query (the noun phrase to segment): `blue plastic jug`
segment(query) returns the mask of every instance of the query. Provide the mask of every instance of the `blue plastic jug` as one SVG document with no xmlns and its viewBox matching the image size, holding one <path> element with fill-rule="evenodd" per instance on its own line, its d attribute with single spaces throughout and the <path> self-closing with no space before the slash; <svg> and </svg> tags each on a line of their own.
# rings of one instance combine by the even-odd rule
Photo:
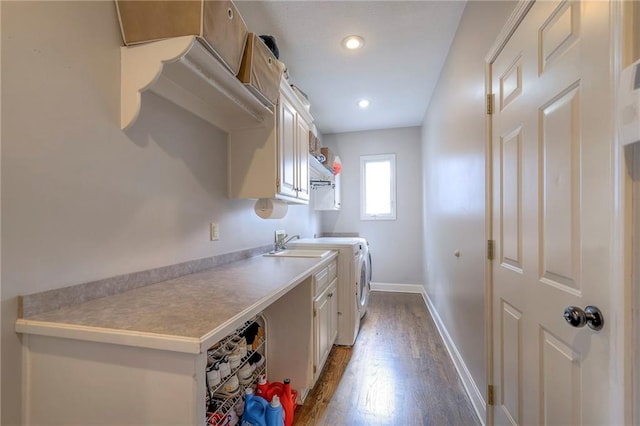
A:
<svg viewBox="0 0 640 426">
<path fill-rule="evenodd" d="M 266 426 L 284 426 L 284 413 L 282 405 L 280 404 L 279 397 L 275 394 L 272 398 L 271 402 L 267 408 L 266 413 Z"/>
<path fill-rule="evenodd" d="M 266 413 L 269 403 L 264 398 L 254 395 L 251 388 L 246 389 L 244 409 L 241 424 L 243 426 L 267 426 L 266 419 Z"/>
</svg>

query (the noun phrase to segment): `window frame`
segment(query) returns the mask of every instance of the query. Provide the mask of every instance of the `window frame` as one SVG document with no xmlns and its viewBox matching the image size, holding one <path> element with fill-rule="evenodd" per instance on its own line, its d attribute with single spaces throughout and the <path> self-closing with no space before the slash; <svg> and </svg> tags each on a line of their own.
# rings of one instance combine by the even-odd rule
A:
<svg viewBox="0 0 640 426">
<path fill-rule="evenodd" d="M 366 155 L 360 156 L 360 221 L 371 220 L 377 221 L 382 220 L 396 220 L 397 216 L 396 197 L 396 183 L 397 179 L 396 174 L 396 154 L 377 154 L 375 155 Z M 366 175 L 365 177 L 366 164 L 370 162 L 380 162 L 383 161 L 388 161 L 390 164 L 390 199 L 391 211 L 389 214 L 377 215 L 366 214 Z"/>
</svg>

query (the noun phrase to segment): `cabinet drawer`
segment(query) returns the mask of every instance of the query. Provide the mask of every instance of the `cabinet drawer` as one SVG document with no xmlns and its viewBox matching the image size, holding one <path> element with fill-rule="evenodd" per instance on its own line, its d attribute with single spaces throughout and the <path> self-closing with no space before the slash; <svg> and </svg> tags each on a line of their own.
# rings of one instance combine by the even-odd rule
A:
<svg viewBox="0 0 640 426">
<path fill-rule="evenodd" d="M 313 292 L 315 298 L 322 293 L 328 286 L 336 276 L 337 265 L 336 260 L 330 264 L 314 275 L 313 284 Z"/>
</svg>

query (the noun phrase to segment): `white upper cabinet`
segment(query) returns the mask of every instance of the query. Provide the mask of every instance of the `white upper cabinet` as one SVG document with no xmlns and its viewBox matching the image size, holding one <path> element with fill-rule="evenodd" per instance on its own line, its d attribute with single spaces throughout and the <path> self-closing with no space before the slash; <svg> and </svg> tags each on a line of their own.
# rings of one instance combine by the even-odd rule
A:
<svg viewBox="0 0 640 426">
<path fill-rule="evenodd" d="M 302 115 L 298 114 L 296 122 L 297 131 L 295 161 L 297 167 L 296 171 L 297 191 L 297 198 L 309 201 L 309 165 L 308 160 L 310 124 L 305 119 Z"/>
<path fill-rule="evenodd" d="M 331 211 L 340 210 L 341 204 L 341 173 L 334 175 L 312 156 L 309 156 L 309 163 L 313 170 L 311 181 L 310 179 L 313 205 L 315 210 L 326 211 Z M 340 162 L 340 158 L 336 156 L 336 161 Z"/>
<path fill-rule="evenodd" d="M 280 166 L 279 181 L 280 194 L 296 198 L 297 194 L 298 183 L 296 170 L 297 158 L 297 141 L 298 137 L 297 133 L 296 118 L 297 114 L 295 109 L 287 97 L 281 95 L 279 101 L 277 123 L 279 168 Z"/>
<path fill-rule="evenodd" d="M 228 153 L 229 197 L 234 198 L 243 198 L 256 199 L 260 198 L 279 199 L 290 203 L 307 204 L 309 200 L 309 170 L 308 157 L 309 129 L 313 119 L 286 82 L 283 78 L 280 88 L 280 93 L 275 116 L 265 128 L 243 129 L 230 132 L 229 136 Z"/>
<path fill-rule="evenodd" d="M 317 210 L 331 211 L 340 210 L 341 205 L 340 194 L 341 179 L 340 175 L 335 175 L 329 182 L 320 184 L 314 184 L 313 189 L 314 209 Z"/>
</svg>

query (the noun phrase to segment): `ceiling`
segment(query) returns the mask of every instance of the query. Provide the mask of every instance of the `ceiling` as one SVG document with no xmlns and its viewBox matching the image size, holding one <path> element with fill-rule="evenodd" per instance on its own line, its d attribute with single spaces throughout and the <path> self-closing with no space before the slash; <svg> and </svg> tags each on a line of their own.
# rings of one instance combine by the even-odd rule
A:
<svg viewBox="0 0 640 426">
<path fill-rule="evenodd" d="M 430 99 L 459 22 L 465 1 L 235 1 L 250 31 L 259 34 L 270 34 L 276 38 L 281 60 L 287 67 L 291 81 L 308 95 L 317 128 L 323 134 L 421 125 Z M 364 47 L 357 51 L 348 51 L 340 44 L 345 37 L 354 34 L 362 36 L 365 41 Z M 370 99 L 371 104 L 365 111 L 358 108 L 357 101 L 362 98 Z"/>
</svg>

